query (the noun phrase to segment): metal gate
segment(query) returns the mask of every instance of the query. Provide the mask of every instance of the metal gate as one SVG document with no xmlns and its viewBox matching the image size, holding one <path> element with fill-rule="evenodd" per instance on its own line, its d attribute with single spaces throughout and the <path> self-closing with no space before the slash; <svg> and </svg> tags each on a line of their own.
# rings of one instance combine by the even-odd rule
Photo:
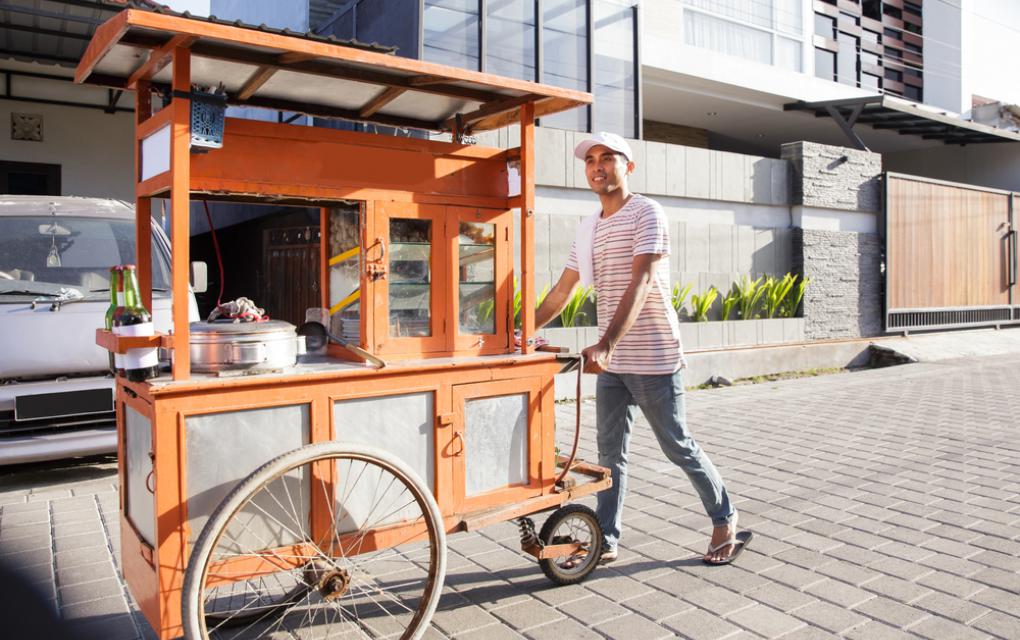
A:
<svg viewBox="0 0 1020 640">
<path fill-rule="evenodd" d="M 1020 323 L 1020 300 L 1017 296 L 1017 241 L 1014 223 L 1014 193 L 887 172 L 885 176 L 885 330 L 893 332 L 906 332 L 912 330 L 991 326 Z"/>
</svg>

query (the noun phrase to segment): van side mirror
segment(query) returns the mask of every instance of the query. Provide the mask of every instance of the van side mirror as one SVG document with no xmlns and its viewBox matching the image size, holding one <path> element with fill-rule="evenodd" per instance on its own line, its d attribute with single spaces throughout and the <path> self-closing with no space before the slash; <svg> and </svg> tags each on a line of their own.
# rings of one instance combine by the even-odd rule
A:
<svg viewBox="0 0 1020 640">
<path fill-rule="evenodd" d="M 191 263 L 190 274 L 190 280 L 192 288 L 195 293 L 205 293 L 208 289 L 208 269 L 206 262 L 197 261 Z"/>
</svg>

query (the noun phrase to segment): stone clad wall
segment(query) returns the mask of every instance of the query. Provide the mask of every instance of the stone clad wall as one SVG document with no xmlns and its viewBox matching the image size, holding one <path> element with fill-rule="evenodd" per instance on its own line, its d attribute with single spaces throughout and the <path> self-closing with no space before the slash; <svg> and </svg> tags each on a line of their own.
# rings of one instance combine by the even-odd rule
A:
<svg viewBox="0 0 1020 640">
<path fill-rule="evenodd" d="M 877 234 L 794 228 L 792 236 L 794 269 L 811 279 L 804 296 L 805 338 L 811 340 L 866 337 L 879 335 L 883 332 L 882 317 L 882 275 L 880 269 L 882 257 L 882 242 Z"/>
<path fill-rule="evenodd" d="M 879 154 L 853 149 L 801 141 L 782 145 L 780 157 L 790 162 L 791 178 L 791 204 L 830 209 L 877 213 L 881 206 L 881 192 L 880 177 L 882 170 L 882 158 Z"/>
<path fill-rule="evenodd" d="M 861 214 L 877 214 L 881 207 L 881 155 L 869 152 L 805 142 L 783 144 L 782 156 L 791 162 L 791 191 L 794 215 L 802 220 L 802 226 L 793 230 L 793 265 L 796 270 L 811 279 L 804 298 L 805 336 L 808 340 L 876 336 L 883 332 L 882 304 L 883 278 L 881 271 L 883 256 L 883 243 L 877 228 L 877 217 L 867 231 L 860 230 Z"/>
</svg>

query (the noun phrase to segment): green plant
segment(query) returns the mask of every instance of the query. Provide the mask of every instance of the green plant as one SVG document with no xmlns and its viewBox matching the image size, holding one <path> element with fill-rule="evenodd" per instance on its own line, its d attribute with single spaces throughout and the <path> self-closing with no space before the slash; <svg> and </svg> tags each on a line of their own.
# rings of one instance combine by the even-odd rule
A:
<svg viewBox="0 0 1020 640">
<path fill-rule="evenodd" d="M 736 283 L 724 299 L 722 303 L 721 318 L 724 321 L 728 320 L 734 308 L 739 302 L 741 298 L 736 286 Z"/>
<path fill-rule="evenodd" d="M 573 294 L 560 314 L 560 318 L 562 327 L 567 328 L 574 327 L 579 319 L 584 318 L 586 313 L 580 310 L 589 299 L 593 291 L 593 286 L 575 288 Z"/>
<path fill-rule="evenodd" d="M 522 292 L 519 286 L 519 282 L 515 276 L 514 281 L 513 309 L 514 317 L 514 329 L 521 329 L 521 324 Z M 536 311 L 540 306 L 549 292 L 550 288 L 548 283 L 539 293 L 536 299 Z"/>
<path fill-rule="evenodd" d="M 795 317 L 804 295 L 806 287 L 810 282 L 810 278 L 802 278 L 794 287 L 790 295 L 785 299 L 780 307 L 779 312 L 780 317 L 784 317 L 791 318 Z M 794 275 L 794 280 L 798 277 Z"/>
<path fill-rule="evenodd" d="M 739 299 L 739 307 L 738 307 L 740 318 L 746 320 L 754 319 L 760 303 L 764 291 L 762 287 L 763 278 L 761 277 L 752 281 L 749 276 L 744 275 L 739 283 L 734 283 L 734 287 Z"/>
<path fill-rule="evenodd" d="M 764 292 L 763 298 L 764 302 L 764 308 L 767 318 L 774 318 L 793 286 L 797 277 L 788 272 L 780 280 L 770 275 L 763 286 Z"/>
<path fill-rule="evenodd" d="M 691 291 L 693 285 L 689 284 L 683 286 L 678 282 L 673 285 L 671 297 L 671 303 L 676 313 L 679 315 Z"/>
<path fill-rule="evenodd" d="M 719 294 L 718 290 L 713 285 L 702 296 L 692 295 L 691 297 L 694 321 L 699 322 L 704 322 L 708 320 L 708 313 Z"/>
</svg>

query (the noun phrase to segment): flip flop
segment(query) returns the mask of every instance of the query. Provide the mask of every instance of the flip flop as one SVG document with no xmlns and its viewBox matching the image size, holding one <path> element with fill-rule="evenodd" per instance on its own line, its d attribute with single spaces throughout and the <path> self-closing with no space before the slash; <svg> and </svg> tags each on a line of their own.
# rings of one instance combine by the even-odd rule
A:
<svg viewBox="0 0 1020 640">
<path fill-rule="evenodd" d="M 730 564 L 736 560 L 743 551 L 749 544 L 753 537 L 752 531 L 741 531 L 735 536 L 716 545 L 710 545 L 707 553 L 711 554 L 729 545 L 734 546 L 734 550 L 726 559 L 719 561 L 711 561 L 703 557 L 702 559 L 704 564 L 712 566 L 720 566 Z"/>
</svg>

